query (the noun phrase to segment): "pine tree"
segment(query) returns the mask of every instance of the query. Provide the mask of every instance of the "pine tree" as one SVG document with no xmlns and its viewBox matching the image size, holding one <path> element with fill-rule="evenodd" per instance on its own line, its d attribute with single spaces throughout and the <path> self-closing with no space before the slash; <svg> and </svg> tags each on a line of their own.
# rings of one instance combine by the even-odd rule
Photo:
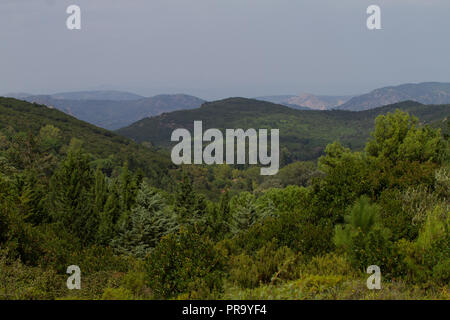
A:
<svg viewBox="0 0 450 320">
<path fill-rule="evenodd" d="M 231 225 L 231 231 L 235 234 L 241 231 L 249 228 L 257 222 L 267 217 L 272 215 L 275 210 L 272 202 L 267 203 L 269 204 L 262 205 L 257 202 L 255 196 L 248 192 L 244 192 L 237 196 L 232 199 L 230 203 L 231 211 L 232 212 L 231 217 L 232 218 Z"/>
<path fill-rule="evenodd" d="M 256 222 L 257 218 L 257 213 L 255 203 L 255 199 L 253 195 L 247 192 L 245 192 L 236 197 L 232 199 L 233 214 L 232 227 L 232 232 L 237 233 L 250 227 Z"/>
<path fill-rule="evenodd" d="M 94 206 L 94 211 L 99 217 L 98 242 L 105 245 L 109 243 L 115 234 L 116 224 L 119 218 L 121 212 L 119 196 L 117 191 L 117 187 L 114 183 L 108 189 L 106 178 L 100 170 L 97 170 L 95 180 L 94 194 L 95 198 Z"/>
<path fill-rule="evenodd" d="M 122 229 L 118 237 L 112 241 L 112 245 L 118 252 L 132 255 L 143 259 L 157 244 L 162 237 L 167 234 L 174 231 L 176 227 L 175 218 L 172 212 L 168 210 L 166 203 L 160 194 L 150 188 L 146 183 L 142 183 L 136 199 L 137 203 L 136 207 L 132 209 L 127 221 L 123 224 Z"/>
<path fill-rule="evenodd" d="M 10 191 L 11 193 L 10 181 L 0 173 L 0 244 L 7 240 L 8 226 L 8 210 L 12 207 L 9 195 Z"/>
<path fill-rule="evenodd" d="M 25 221 L 34 225 L 38 225 L 48 221 L 49 219 L 47 211 L 45 209 L 43 200 L 46 191 L 43 184 L 39 180 L 37 176 L 38 173 L 34 170 L 26 170 L 15 176 L 15 182 L 18 198 L 17 208 L 22 216 L 23 216 Z"/>
<path fill-rule="evenodd" d="M 223 193 L 218 204 L 211 210 L 211 213 L 208 217 L 208 232 L 211 238 L 217 241 L 222 240 L 226 235 L 230 233 L 232 224 L 231 209 L 230 211 L 229 197 L 228 190 L 224 193 Z"/>
<path fill-rule="evenodd" d="M 121 207 L 123 213 L 128 212 L 134 204 L 135 198 L 139 187 L 138 180 L 142 180 L 141 173 L 138 173 L 137 177 L 133 177 L 132 173 L 128 170 L 128 163 L 124 163 L 121 174 L 119 178 L 120 191 Z"/>
<path fill-rule="evenodd" d="M 98 224 L 98 217 L 94 211 L 94 200 L 93 196 L 94 182 L 94 176 L 90 166 L 89 156 L 82 152 L 81 148 L 72 145 L 66 158 L 60 165 L 52 177 L 50 185 L 50 209 L 53 215 L 53 219 L 59 226 L 70 234 L 80 239 L 82 243 L 87 244 L 92 243 L 96 239 Z"/>
<path fill-rule="evenodd" d="M 203 195 L 198 194 L 193 190 L 192 185 L 192 180 L 184 173 L 182 182 L 176 195 L 174 210 L 178 220 L 179 224 L 188 226 L 192 226 L 196 224 L 204 224 L 206 218 L 207 208 L 206 201 Z"/>
<path fill-rule="evenodd" d="M 94 193 L 94 211 L 96 214 L 100 214 L 103 210 L 106 202 L 107 200 L 107 192 L 106 179 L 104 175 L 101 171 L 100 169 L 97 169 L 95 174 Z"/>
</svg>

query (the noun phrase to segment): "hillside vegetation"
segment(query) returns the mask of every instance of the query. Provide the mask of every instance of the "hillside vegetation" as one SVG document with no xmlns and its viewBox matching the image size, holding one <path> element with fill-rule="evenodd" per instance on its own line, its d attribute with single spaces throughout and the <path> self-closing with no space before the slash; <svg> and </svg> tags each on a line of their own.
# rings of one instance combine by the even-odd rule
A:
<svg viewBox="0 0 450 320">
<path fill-rule="evenodd" d="M 109 131 L 84 122 L 55 109 L 49 108 L 43 105 L 33 104 L 23 101 L 10 98 L 0 98 L 0 132 L 10 139 L 19 132 L 30 135 L 38 136 L 44 126 L 51 126 L 57 128 L 58 146 L 68 145 L 74 138 L 78 140 L 85 150 L 92 155 L 100 169 L 110 171 L 116 166 L 127 162 L 131 169 L 140 169 L 157 181 L 166 175 L 172 164 L 168 155 L 164 152 L 139 145 L 128 139 Z M 26 149 L 25 145 L 17 146 Z M 23 137 L 25 144 L 27 138 Z"/>
<path fill-rule="evenodd" d="M 186 128 L 192 132 L 194 120 L 202 120 L 204 130 L 211 128 L 217 128 L 222 130 L 228 128 L 256 129 L 265 128 L 280 128 L 280 146 L 282 157 L 282 163 L 286 164 L 298 160 L 314 160 L 323 154 L 326 145 L 336 140 L 340 141 L 343 145 L 355 150 L 361 150 L 374 127 L 374 121 L 377 116 L 400 109 L 408 112 L 418 117 L 422 124 L 432 124 L 445 127 L 445 120 L 450 113 L 450 105 L 428 106 L 413 102 L 405 102 L 362 112 L 341 111 L 335 110 L 330 111 L 296 110 L 283 106 L 267 102 L 241 98 L 233 98 L 204 104 L 200 108 L 192 110 L 177 111 L 150 118 L 146 118 L 116 132 L 139 142 L 149 142 L 153 145 L 167 147 L 173 145 L 170 141 L 171 133 L 177 128 Z"/>
<path fill-rule="evenodd" d="M 434 121 L 437 114 L 430 116 L 423 105 L 410 105 L 411 111 L 424 117 L 420 121 L 406 112 L 398 110 L 376 117 L 371 136 L 360 151 L 353 151 L 338 142 L 329 143 L 317 162 L 295 162 L 282 168 L 276 176 L 262 179 L 256 166 L 241 171 L 228 165 L 171 167 L 164 154 L 78 120 L 57 110 L 12 99 L 0 99 L 0 299 L 318 299 L 449 299 L 450 265 L 450 210 L 448 201 L 450 186 L 449 136 L 438 129 L 419 123 Z M 238 99 L 243 105 L 218 102 L 223 108 L 231 107 L 225 115 L 240 125 L 250 124 L 256 107 L 263 118 L 275 109 L 274 124 L 278 125 L 283 117 L 300 116 L 295 110 L 265 103 L 245 107 L 245 100 Z M 366 268 L 371 265 L 379 266 L 382 277 L 381 290 L 368 290 Z M 81 271 L 81 290 L 69 290 L 67 286 L 67 266 L 78 265 Z M 217 123 L 227 124 L 220 114 L 209 114 L 210 106 L 206 105 L 195 112 L 202 112 Z M 316 123 L 331 113 L 314 112 Z M 323 125 L 340 123 L 331 116 Z M 444 113 L 448 106 L 427 109 Z M 320 128 L 323 132 L 336 130 L 331 126 Z"/>
</svg>

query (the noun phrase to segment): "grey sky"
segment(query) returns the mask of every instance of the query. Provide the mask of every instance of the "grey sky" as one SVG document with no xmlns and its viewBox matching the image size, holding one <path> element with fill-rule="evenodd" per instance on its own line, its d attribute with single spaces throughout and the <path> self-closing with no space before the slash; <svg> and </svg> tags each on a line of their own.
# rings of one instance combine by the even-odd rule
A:
<svg viewBox="0 0 450 320">
<path fill-rule="evenodd" d="M 450 0 L 153 0 L 0 0 L 0 93 L 12 92 L 51 93 L 62 91 L 105 89 L 129 90 L 144 95 L 163 93 L 188 93 L 207 99 L 214 99 L 232 96 L 252 96 L 309 92 L 319 94 L 345 94 L 362 93 L 377 87 L 408 82 L 437 81 L 450 82 Z M 66 29 L 66 7 L 71 4 L 78 4 L 82 10 L 82 31 L 70 31 Z M 382 30 L 370 31 L 366 28 L 366 9 L 372 3 L 382 7 Z"/>
</svg>

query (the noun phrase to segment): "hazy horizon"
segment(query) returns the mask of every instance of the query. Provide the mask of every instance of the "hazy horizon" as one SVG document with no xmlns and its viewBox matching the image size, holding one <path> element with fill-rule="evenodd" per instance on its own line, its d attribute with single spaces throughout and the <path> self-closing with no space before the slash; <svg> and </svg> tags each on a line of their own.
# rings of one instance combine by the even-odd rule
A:
<svg viewBox="0 0 450 320">
<path fill-rule="evenodd" d="M 279 95 L 296 95 L 304 92 L 320 95 L 360 95 L 377 88 L 408 83 L 431 82 L 450 82 L 450 42 L 446 41 L 450 28 L 450 0 L 399 0 L 395 2 L 384 0 L 341 0 L 300 1 L 278 0 L 275 6 L 270 0 L 197 0 L 188 2 L 180 0 L 127 1 L 123 0 L 1 0 L 0 5 L 0 41 L 3 45 L 0 54 L 0 93 L 23 92 L 35 94 L 99 90 L 116 90 L 132 92 L 144 96 L 181 93 L 192 95 L 207 100 L 215 100 L 233 96 L 252 97 Z M 78 4 L 82 11 L 82 30 L 68 31 L 64 23 L 68 16 L 65 11 L 69 4 Z M 381 8 L 382 30 L 371 31 L 366 28 L 366 7 L 377 3 Z"/>
</svg>

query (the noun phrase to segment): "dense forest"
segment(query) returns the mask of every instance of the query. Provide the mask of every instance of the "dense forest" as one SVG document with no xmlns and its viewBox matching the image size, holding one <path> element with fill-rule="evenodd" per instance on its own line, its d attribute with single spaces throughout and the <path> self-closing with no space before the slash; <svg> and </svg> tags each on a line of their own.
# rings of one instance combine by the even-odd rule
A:
<svg viewBox="0 0 450 320">
<path fill-rule="evenodd" d="M 393 107 L 354 114 L 354 119 L 342 119 L 340 126 L 352 128 L 350 134 L 357 136 L 370 120 L 371 134 L 363 135 L 365 142 L 357 147 L 340 142 L 342 135 L 336 135 L 319 157 L 300 161 L 296 155 L 287 161 L 275 177 L 262 177 L 257 167 L 238 168 L 226 165 L 177 167 L 171 163 L 168 151 L 143 139 L 141 144 L 78 120 L 54 109 L 14 99 L 0 98 L 0 299 L 449 299 L 450 261 L 449 210 L 450 170 L 448 106 L 411 106 L 411 114 Z M 292 129 L 296 127 L 295 119 L 301 117 L 321 121 L 327 117 L 330 122 L 329 129 L 321 128 L 322 132 L 336 130 L 332 125 L 346 111 L 303 111 L 283 109 L 277 115 L 285 113 Z M 382 290 L 368 290 L 366 268 L 371 265 L 380 266 L 382 275 Z M 66 269 L 72 264 L 81 268 L 81 290 L 68 290 Z M 244 122 L 240 127 L 272 127 L 269 123 Z M 177 112 L 162 117 L 183 116 Z M 196 110 L 206 111 L 208 105 Z"/>
<path fill-rule="evenodd" d="M 446 129 L 444 120 L 450 112 L 450 105 L 425 105 L 412 101 L 407 101 L 383 107 L 359 112 L 338 110 L 297 110 L 277 104 L 250 99 L 238 98 L 230 98 L 223 100 L 204 103 L 200 108 L 166 113 L 156 117 L 145 118 L 127 127 L 118 130 L 119 134 L 130 138 L 140 143 L 144 142 L 156 146 L 168 146 L 173 145 L 170 138 L 174 128 L 185 128 L 192 132 L 194 121 L 202 121 L 205 129 L 214 128 L 222 130 L 229 128 L 257 129 L 262 128 L 275 128 L 280 130 L 281 164 L 287 164 L 296 161 L 310 161 L 322 156 L 326 145 L 338 140 L 345 146 L 353 150 L 362 150 L 374 127 L 374 121 L 377 116 L 400 109 L 419 118 L 421 123 Z"/>
</svg>

